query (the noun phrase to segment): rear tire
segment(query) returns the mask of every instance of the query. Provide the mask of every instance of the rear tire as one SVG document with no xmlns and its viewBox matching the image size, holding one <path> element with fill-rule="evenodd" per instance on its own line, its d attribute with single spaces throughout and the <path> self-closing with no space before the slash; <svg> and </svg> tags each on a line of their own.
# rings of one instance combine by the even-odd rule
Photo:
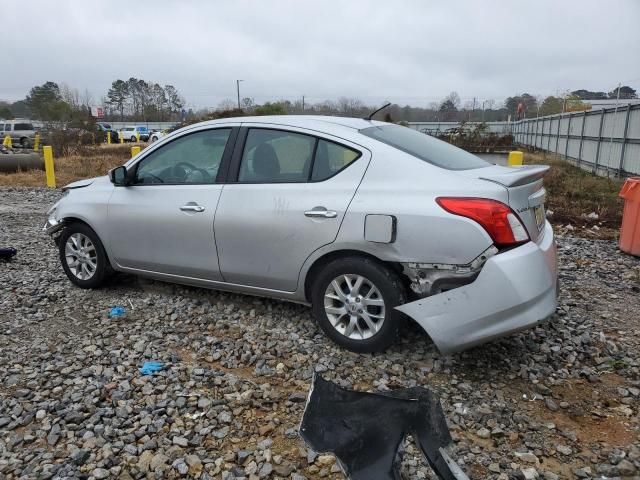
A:
<svg viewBox="0 0 640 480">
<path fill-rule="evenodd" d="M 91 289 L 100 287 L 111 273 L 111 269 L 102 243 L 96 233 L 88 225 L 81 223 L 72 223 L 62 231 L 58 243 L 60 260 L 63 268 L 69 280 L 80 288 Z"/>
<path fill-rule="evenodd" d="M 361 353 L 383 351 L 395 342 L 405 317 L 394 308 L 406 302 L 406 291 L 398 275 L 387 267 L 367 257 L 348 257 L 334 260 L 326 265 L 314 279 L 311 290 L 311 299 L 314 316 L 325 333 L 337 344 L 351 351 Z"/>
</svg>

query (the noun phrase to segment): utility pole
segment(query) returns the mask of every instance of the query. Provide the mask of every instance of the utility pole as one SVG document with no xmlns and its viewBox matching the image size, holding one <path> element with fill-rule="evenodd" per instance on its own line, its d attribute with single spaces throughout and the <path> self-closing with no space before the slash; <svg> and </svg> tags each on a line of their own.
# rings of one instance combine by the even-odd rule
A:
<svg viewBox="0 0 640 480">
<path fill-rule="evenodd" d="M 474 97 L 473 100 L 473 104 L 472 111 L 471 115 L 470 120 L 472 120 L 474 115 L 476 102 L 476 97 Z"/>
<path fill-rule="evenodd" d="M 485 106 L 486 100 L 483 100 L 482 105 L 482 120 L 483 124 L 484 122 L 485 116 L 484 118 L 485 110 Z"/>
<path fill-rule="evenodd" d="M 237 105 L 239 110 L 241 108 L 240 101 L 240 96 L 239 85 L 242 80 L 236 80 L 237 84 Z"/>
<path fill-rule="evenodd" d="M 302 99 L 302 112 L 306 111 L 305 110 L 305 97 L 303 94 Z"/>
</svg>

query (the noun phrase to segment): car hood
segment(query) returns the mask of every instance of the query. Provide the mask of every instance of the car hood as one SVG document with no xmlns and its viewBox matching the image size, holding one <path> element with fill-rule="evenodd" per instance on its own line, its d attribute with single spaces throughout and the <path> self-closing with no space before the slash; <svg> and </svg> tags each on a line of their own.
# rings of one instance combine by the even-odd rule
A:
<svg viewBox="0 0 640 480">
<path fill-rule="evenodd" d="M 107 183 L 110 181 L 108 176 L 100 176 L 102 177 L 97 177 L 86 179 L 76 181 L 71 183 L 67 185 L 62 188 L 63 191 L 74 189 L 83 188 L 93 184 L 94 183 Z"/>
</svg>

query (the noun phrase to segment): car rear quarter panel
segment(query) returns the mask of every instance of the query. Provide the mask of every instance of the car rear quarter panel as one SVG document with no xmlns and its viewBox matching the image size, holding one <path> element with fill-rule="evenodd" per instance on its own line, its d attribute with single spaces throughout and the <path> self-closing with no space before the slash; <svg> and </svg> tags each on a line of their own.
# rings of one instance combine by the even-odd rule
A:
<svg viewBox="0 0 640 480">
<path fill-rule="evenodd" d="M 507 191 L 503 187 L 492 183 L 466 177 L 430 164 L 390 147 L 381 144 L 372 149 L 372 158 L 369 166 L 345 217 L 333 248 L 355 248 L 364 250 L 385 261 L 460 264 L 469 263 L 494 243 L 484 229 L 474 221 L 446 212 L 434 201 L 440 196 L 482 197 L 507 202 Z M 364 239 L 365 218 L 367 214 L 393 215 L 396 219 L 396 230 L 395 241 L 388 243 L 369 242 Z"/>
</svg>

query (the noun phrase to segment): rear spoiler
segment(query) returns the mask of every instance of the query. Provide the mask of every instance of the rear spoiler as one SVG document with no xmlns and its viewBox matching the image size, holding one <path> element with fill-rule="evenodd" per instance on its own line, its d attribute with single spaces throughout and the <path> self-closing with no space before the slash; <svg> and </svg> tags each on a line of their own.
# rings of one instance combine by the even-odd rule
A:
<svg viewBox="0 0 640 480">
<path fill-rule="evenodd" d="M 544 177 L 544 176 L 550 167 L 543 165 L 533 165 L 529 166 L 524 166 L 510 169 L 504 173 L 488 174 L 490 175 L 480 176 L 479 178 L 497 183 L 506 187 L 514 187 L 532 183 Z"/>
</svg>

